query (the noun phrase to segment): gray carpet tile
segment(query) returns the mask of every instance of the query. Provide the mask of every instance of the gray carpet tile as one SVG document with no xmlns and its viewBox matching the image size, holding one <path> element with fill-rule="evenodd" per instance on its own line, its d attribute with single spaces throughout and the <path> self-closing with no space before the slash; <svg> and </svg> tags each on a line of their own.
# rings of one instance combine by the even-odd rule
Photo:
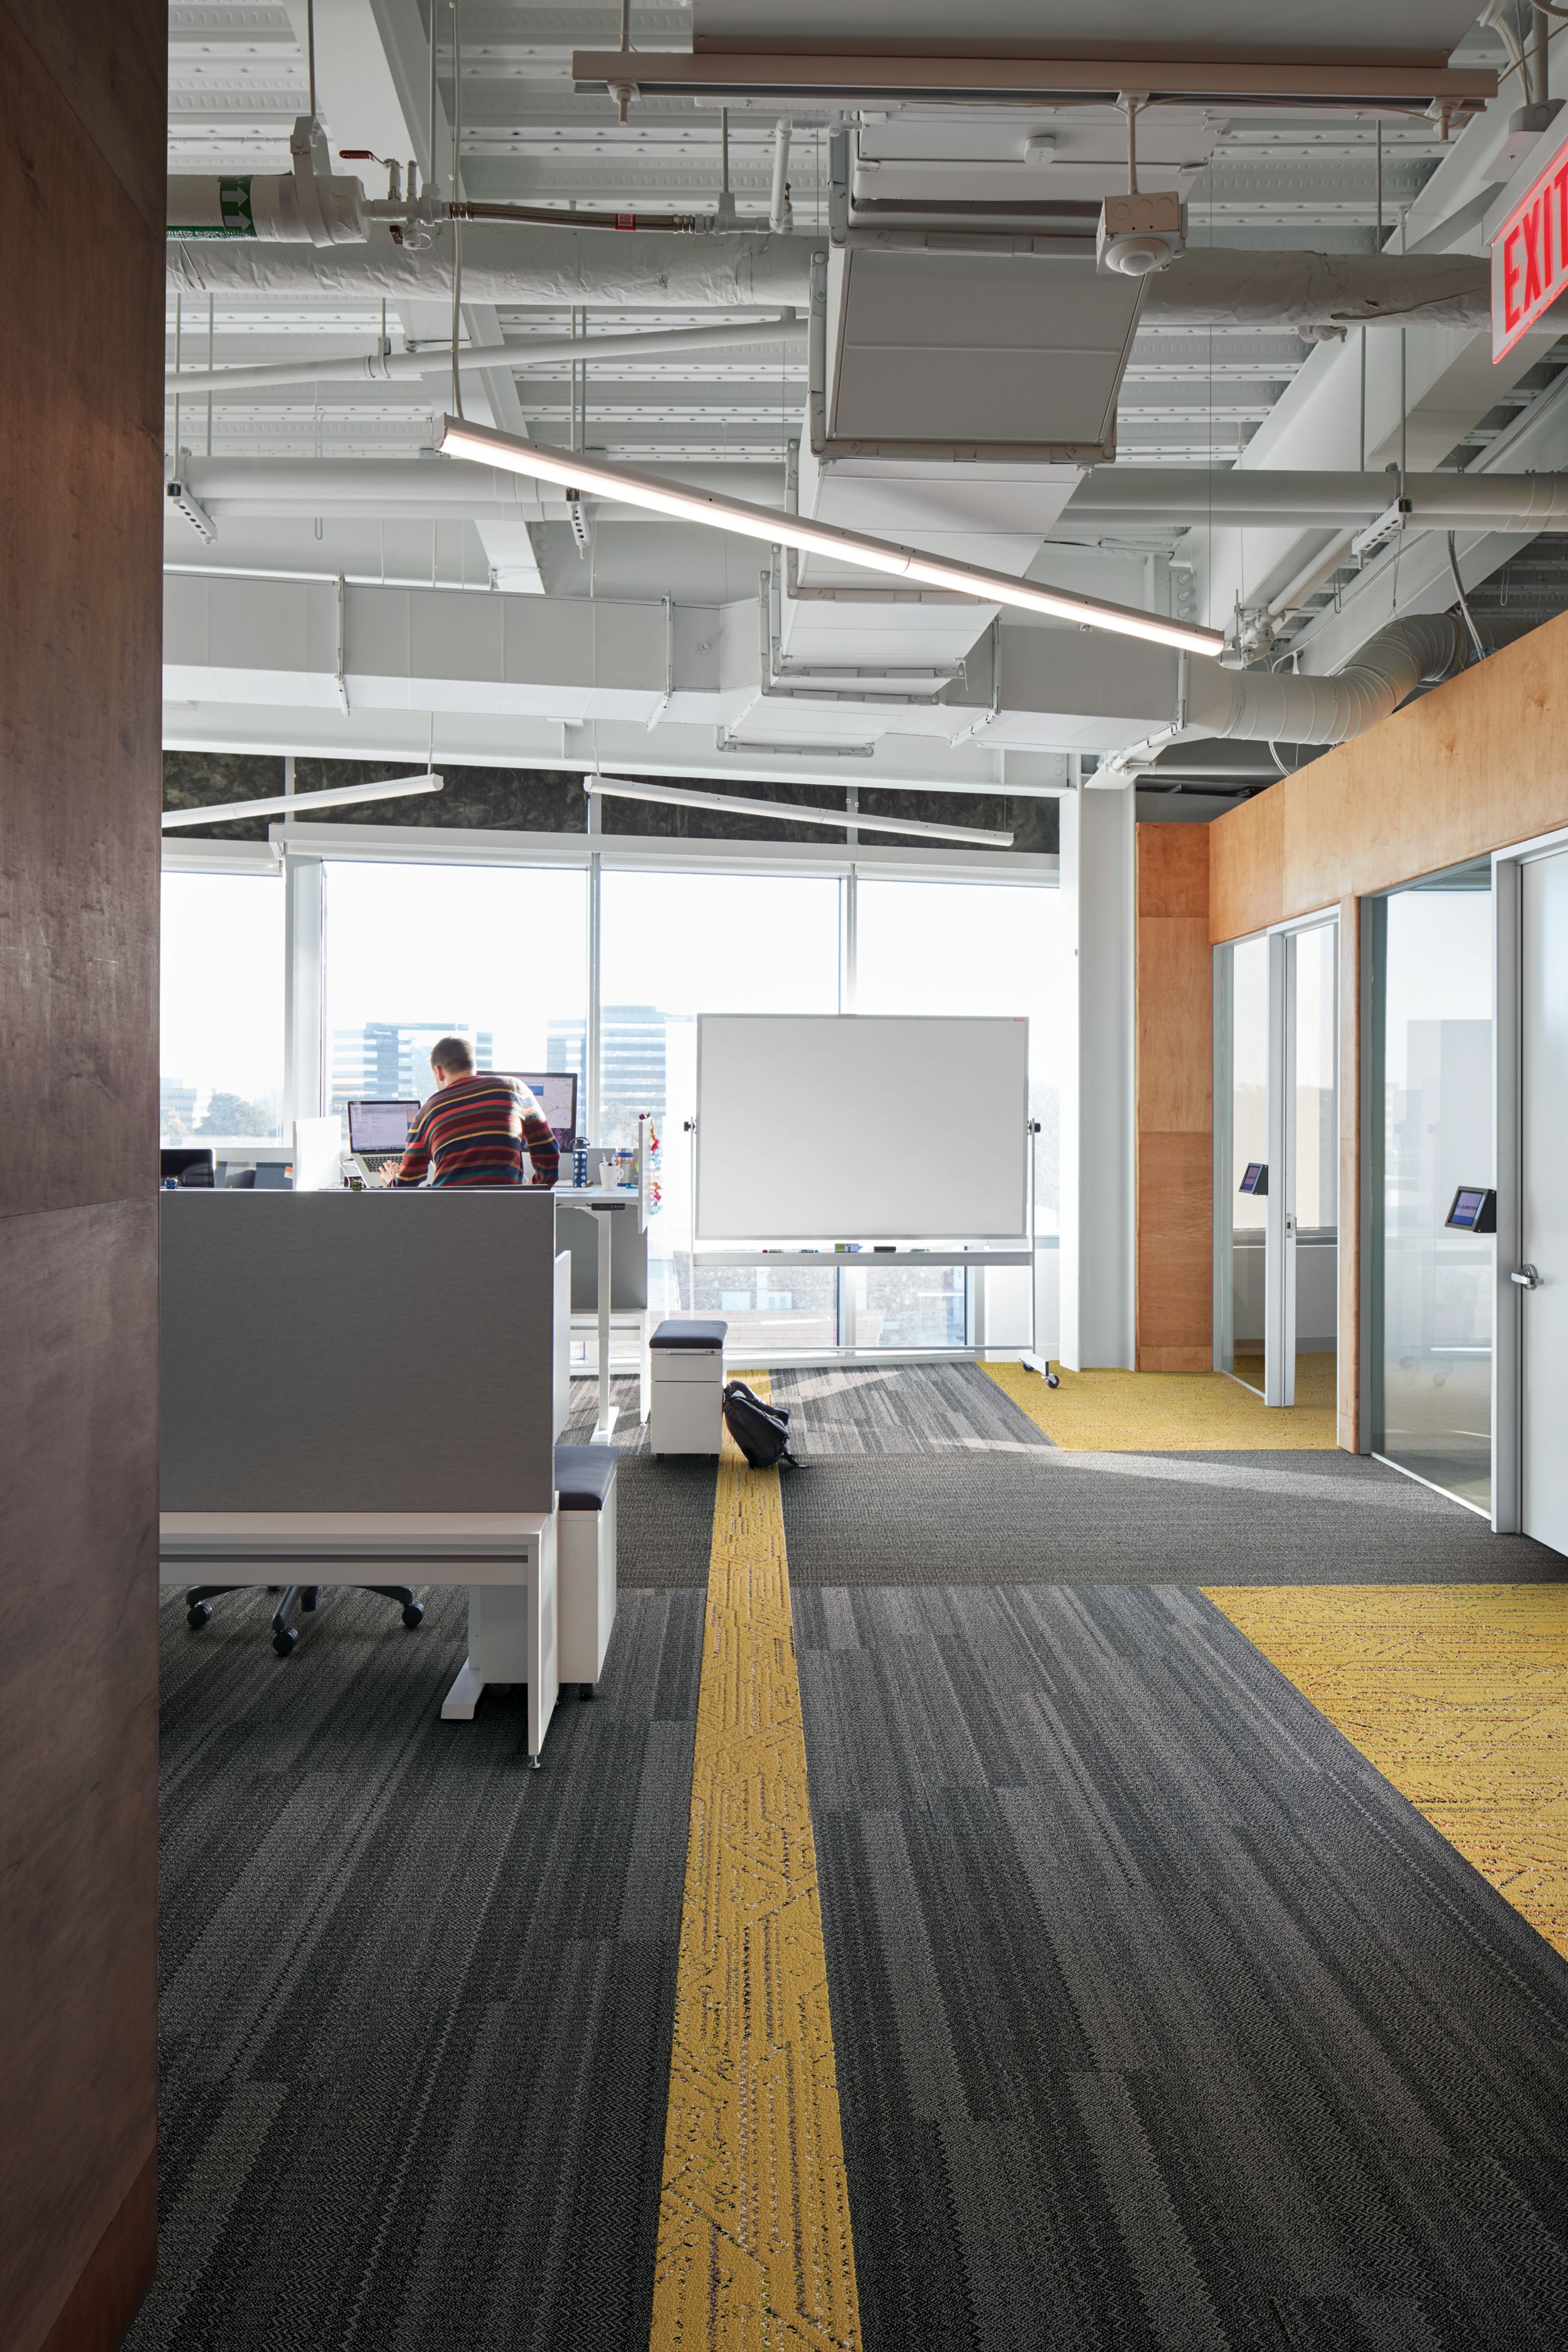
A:
<svg viewBox="0 0 1568 2352">
<path fill-rule="evenodd" d="M 915 1452 L 1051 1450 L 1051 1441 L 976 1364 L 940 1363 L 883 1367 L 861 1365 L 777 1370 L 771 1374 L 773 1399 L 792 1411 L 792 1450 L 811 1456 Z"/>
<path fill-rule="evenodd" d="M 1367 1458 L 1332 1453 L 1073 1454 L 1049 1448 L 1018 1452 L 812 1456 L 782 1484 L 792 1586 L 1030 1583 L 1215 1584 L 1547 1581 L 1568 1576 L 1568 1559 L 1523 1537 L 1496 1537 L 1478 1515 Z"/>
<path fill-rule="evenodd" d="M 698 1593 L 626 1591 L 596 1701 L 562 1703 L 536 1775 L 521 1756 L 521 1696 L 485 1699 L 473 1724 L 441 1723 L 438 1702 L 466 1648 L 465 1595 L 437 1593 L 423 1628 L 406 1633 L 394 1606 L 364 1594 L 331 1591 L 287 1663 L 269 1650 L 265 1594 L 226 1596 L 205 1632 L 190 1634 L 177 1597 L 163 1607 L 160 2265 L 155 2290 L 126 2342 L 138 2352 L 542 2352 L 564 2345 L 647 2352 L 701 1633 Z"/>
<path fill-rule="evenodd" d="M 797 1590 L 795 1621 L 866 2352 L 1558 2352 L 1568 2340 L 1568 1966 L 1211 1605 L 1191 1590 Z"/>
<path fill-rule="evenodd" d="M 647 1423 L 637 1422 L 638 1382 L 631 1378 L 612 1381 L 612 1398 L 620 1415 L 612 1434 L 620 1455 L 617 1475 L 617 1562 L 621 1588 L 706 1590 L 710 1566 L 717 1462 L 700 1457 L 670 1457 L 655 1464 L 648 1450 Z M 588 1443 L 596 1415 L 596 1383 L 574 1381 L 567 1443 Z"/>
</svg>

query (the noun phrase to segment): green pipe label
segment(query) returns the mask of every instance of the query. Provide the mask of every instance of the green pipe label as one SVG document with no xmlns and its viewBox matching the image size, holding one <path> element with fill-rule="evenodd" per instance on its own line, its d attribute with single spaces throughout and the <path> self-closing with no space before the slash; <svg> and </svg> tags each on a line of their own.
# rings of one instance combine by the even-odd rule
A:
<svg viewBox="0 0 1568 2352">
<path fill-rule="evenodd" d="M 172 236 L 193 239 L 226 238 L 232 237 L 255 238 L 257 235 L 251 206 L 252 181 L 248 179 L 221 180 L 217 183 L 218 221 L 197 224 L 168 224 L 167 234 Z"/>
</svg>

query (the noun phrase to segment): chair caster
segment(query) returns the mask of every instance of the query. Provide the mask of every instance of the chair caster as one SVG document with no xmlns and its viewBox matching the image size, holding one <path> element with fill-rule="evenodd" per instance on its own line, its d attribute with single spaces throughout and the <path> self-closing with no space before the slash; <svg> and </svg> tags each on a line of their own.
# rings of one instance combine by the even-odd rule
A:
<svg viewBox="0 0 1568 2352">
<path fill-rule="evenodd" d="M 213 1614 L 211 1603 L 198 1602 L 189 1605 L 187 1612 L 187 1623 L 192 1631 L 199 1630 L 210 1622 Z"/>
<path fill-rule="evenodd" d="M 1059 1376 L 1054 1373 L 1047 1373 L 1046 1377 L 1047 1387 L 1053 1390 L 1059 1388 L 1060 1384 Z"/>
<path fill-rule="evenodd" d="M 282 1658 L 288 1657 L 297 1646 L 300 1637 L 299 1628 L 292 1626 L 284 1626 L 274 1632 L 272 1644 L 276 1654 Z"/>
<path fill-rule="evenodd" d="M 307 1588 L 302 1591 L 300 1597 L 300 1607 L 303 1612 L 315 1612 L 318 1606 L 319 1591 L 315 1588 Z"/>
<path fill-rule="evenodd" d="M 419 1626 L 423 1621 L 425 1611 L 424 1605 L 417 1602 L 410 1602 L 402 1607 L 402 1621 L 405 1626 L 411 1630 Z"/>
</svg>

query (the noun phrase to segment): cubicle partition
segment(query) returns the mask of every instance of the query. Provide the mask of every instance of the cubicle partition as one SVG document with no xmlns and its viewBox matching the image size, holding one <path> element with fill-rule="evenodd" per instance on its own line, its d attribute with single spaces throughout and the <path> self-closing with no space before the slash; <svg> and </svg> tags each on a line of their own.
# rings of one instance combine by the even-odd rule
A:
<svg viewBox="0 0 1568 2352">
<path fill-rule="evenodd" d="M 162 1194 L 161 1502 L 164 1512 L 548 1512 L 552 1508 L 554 1209 L 548 1191 L 409 1190 L 393 1193 L 179 1192 Z"/>
</svg>

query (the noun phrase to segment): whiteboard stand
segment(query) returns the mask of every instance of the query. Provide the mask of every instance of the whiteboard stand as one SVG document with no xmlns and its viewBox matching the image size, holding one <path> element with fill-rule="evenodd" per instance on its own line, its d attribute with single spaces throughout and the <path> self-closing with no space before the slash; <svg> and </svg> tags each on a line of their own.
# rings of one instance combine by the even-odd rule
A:
<svg viewBox="0 0 1568 2352">
<path fill-rule="evenodd" d="M 1038 1276 L 1036 1234 L 1036 1156 L 1040 1123 L 1030 1118 L 1026 1123 L 1028 1138 L 1028 1206 L 1027 1210 L 1030 1342 L 1028 1349 L 1020 1355 L 1020 1362 L 1023 1368 L 1042 1375 L 1051 1390 L 1059 1387 L 1059 1376 L 1051 1370 L 1048 1357 L 1042 1358 L 1037 1349 L 1037 1293 Z"/>
</svg>

